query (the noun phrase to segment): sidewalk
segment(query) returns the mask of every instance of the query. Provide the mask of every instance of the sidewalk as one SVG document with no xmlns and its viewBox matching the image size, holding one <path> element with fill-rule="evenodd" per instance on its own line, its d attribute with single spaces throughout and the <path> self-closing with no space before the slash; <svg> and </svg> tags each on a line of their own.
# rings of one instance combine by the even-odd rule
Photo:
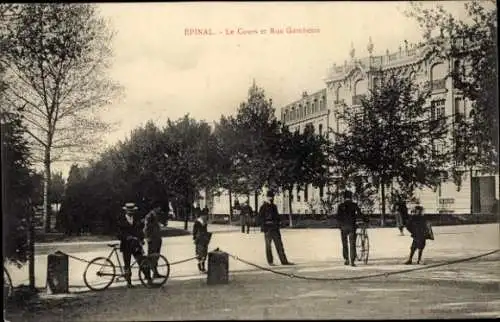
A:
<svg viewBox="0 0 500 322">
<path fill-rule="evenodd" d="M 120 287 L 100 292 L 88 292 L 66 297 L 46 296 L 26 307 L 9 310 L 7 317 L 10 321 L 36 322 L 63 321 L 199 320 L 284 319 L 426 319 L 430 318 L 443 319 L 455 318 L 500 317 L 500 297 L 498 282 L 481 282 L 481 278 L 485 279 L 497 273 L 498 261 L 490 259 L 457 264 L 442 270 L 425 271 L 354 281 L 319 281 L 294 279 L 260 271 L 231 273 L 229 284 L 208 286 L 205 277 L 187 281 L 171 280 L 162 289 L 148 289 L 141 286 L 131 289 Z M 330 266 L 331 271 L 325 270 L 306 273 L 311 276 L 348 277 L 362 272 L 353 272 L 356 268 L 340 265 Z M 446 271 L 474 272 L 465 278 L 474 280 L 448 280 Z M 305 270 L 300 267 L 289 267 L 282 270 Z M 373 270 L 383 272 L 382 266 Z"/>
<path fill-rule="evenodd" d="M 498 249 L 499 245 L 499 233 L 497 223 L 488 225 L 452 226 L 436 227 L 434 231 L 436 240 L 429 242 L 424 253 L 424 262 L 431 264 L 442 260 L 462 258 Z M 328 266 L 344 269 L 341 250 L 339 229 L 311 229 L 291 230 L 283 229 L 282 236 L 288 258 L 297 264 L 297 268 L 316 267 L 327 270 Z M 360 264 L 354 273 L 375 268 L 399 269 L 407 258 L 411 241 L 410 236 L 400 236 L 397 229 L 376 229 L 369 229 L 370 247 L 370 258 L 367 265 Z M 237 232 L 215 233 L 209 247 L 209 251 L 218 247 L 222 250 L 258 265 L 267 266 L 265 257 L 264 236 L 259 232 L 244 234 Z M 183 260 L 194 256 L 194 246 L 191 234 L 174 238 L 163 238 L 162 254 L 171 262 Z M 63 246 L 54 248 L 89 261 L 98 256 L 108 256 L 110 248 L 105 245 L 79 245 Z M 171 272 L 169 281 L 201 278 L 194 260 L 180 264 L 171 266 Z M 88 264 L 71 259 L 69 259 L 69 286 L 83 286 L 83 274 Z M 37 287 L 44 287 L 47 273 L 47 255 L 38 255 L 35 264 Z M 14 285 L 26 284 L 28 279 L 27 265 L 20 270 L 8 267 Z M 229 263 L 231 273 L 250 270 L 254 268 L 231 258 Z"/>
</svg>

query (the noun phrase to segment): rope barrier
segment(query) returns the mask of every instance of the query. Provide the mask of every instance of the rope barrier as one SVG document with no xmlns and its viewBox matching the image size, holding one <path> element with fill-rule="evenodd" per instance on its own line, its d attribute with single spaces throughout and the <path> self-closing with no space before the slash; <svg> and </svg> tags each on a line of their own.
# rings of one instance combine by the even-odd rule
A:
<svg viewBox="0 0 500 322">
<path fill-rule="evenodd" d="M 75 256 L 74 256 L 58 250 L 58 251 L 54 252 L 57 254 L 62 254 L 67 256 L 75 260 L 89 264 L 93 261 L 92 260 L 88 260 Z M 168 260 L 167 259 L 167 264 L 169 264 L 171 266 L 179 264 L 186 262 L 188 262 L 197 258 L 198 257 L 191 257 L 189 258 L 174 262 L 168 262 Z M 95 264 L 105 267 L 112 267 L 112 265 L 104 264 Z M 163 264 L 162 265 L 158 265 L 158 267 L 163 267 L 167 265 Z M 145 255 L 148 256 L 152 256 L 150 255 Z"/>
<path fill-rule="evenodd" d="M 378 273 L 360 276 L 348 277 L 331 278 L 323 277 L 318 277 L 306 276 L 298 275 L 291 273 L 282 272 L 253 263 L 226 252 L 232 258 L 239 261 L 251 266 L 255 267 L 261 270 L 268 271 L 278 275 L 286 276 L 290 278 L 294 278 L 307 280 L 326 281 L 335 281 L 356 280 L 372 278 L 377 277 L 387 277 L 391 275 L 401 274 L 415 271 L 429 269 L 437 267 L 450 265 L 474 260 L 479 258 L 488 256 L 498 252 L 500 252 L 500 249 L 498 249 L 493 251 L 470 257 L 454 260 L 446 261 L 442 263 L 438 263 L 430 265 L 402 270 L 390 272 Z"/>
</svg>

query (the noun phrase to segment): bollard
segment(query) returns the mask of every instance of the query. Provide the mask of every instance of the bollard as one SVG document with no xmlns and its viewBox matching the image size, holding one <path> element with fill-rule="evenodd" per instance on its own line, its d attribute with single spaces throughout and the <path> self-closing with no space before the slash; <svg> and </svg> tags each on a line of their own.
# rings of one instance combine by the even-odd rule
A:
<svg viewBox="0 0 500 322">
<path fill-rule="evenodd" d="M 209 253 L 208 256 L 208 265 L 207 280 L 207 284 L 211 285 L 218 284 L 228 284 L 228 275 L 229 269 L 228 254 L 221 251 L 217 248 L 216 250 Z"/>
<path fill-rule="evenodd" d="M 52 294 L 69 293 L 69 276 L 68 255 L 58 252 L 48 255 L 47 262 L 47 293 Z"/>
</svg>

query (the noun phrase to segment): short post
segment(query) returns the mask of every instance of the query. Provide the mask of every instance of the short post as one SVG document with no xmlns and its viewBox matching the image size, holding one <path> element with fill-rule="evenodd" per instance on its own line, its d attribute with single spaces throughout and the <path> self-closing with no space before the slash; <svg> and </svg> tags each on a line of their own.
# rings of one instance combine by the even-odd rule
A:
<svg viewBox="0 0 500 322">
<path fill-rule="evenodd" d="M 213 251 L 208 254 L 208 262 L 207 283 L 208 285 L 223 284 L 228 284 L 228 275 L 229 269 L 228 254 L 221 251 L 217 247 L 217 249 Z"/>
<path fill-rule="evenodd" d="M 68 257 L 65 253 L 57 252 L 56 253 L 48 255 L 47 264 L 47 293 L 54 294 L 69 293 L 69 272 Z"/>
</svg>

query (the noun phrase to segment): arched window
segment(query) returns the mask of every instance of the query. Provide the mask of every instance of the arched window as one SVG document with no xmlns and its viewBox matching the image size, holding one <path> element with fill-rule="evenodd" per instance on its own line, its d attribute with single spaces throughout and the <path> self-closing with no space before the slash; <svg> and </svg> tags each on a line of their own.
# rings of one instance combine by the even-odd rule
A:
<svg viewBox="0 0 500 322">
<path fill-rule="evenodd" d="M 443 63 L 437 63 L 433 65 L 432 64 L 430 76 L 431 76 L 431 86 L 432 90 L 435 90 L 442 89 L 446 88 L 446 78 L 448 74 L 448 68 L 447 64 Z"/>
<path fill-rule="evenodd" d="M 442 63 L 437 63 L 432 66 L 431 69 L 431 80 L 433 81 L 442 79 L 446 77 L 448 72 L 448 69 L 447 64 L 440 62 Z"/>
<path fill-rule="evenodd" d="M 318 128 L 319 130 L 319 135 L 321 136 L 323 133 L 323 125 L 321 124 L 320 123 Z"/>
</svg>

